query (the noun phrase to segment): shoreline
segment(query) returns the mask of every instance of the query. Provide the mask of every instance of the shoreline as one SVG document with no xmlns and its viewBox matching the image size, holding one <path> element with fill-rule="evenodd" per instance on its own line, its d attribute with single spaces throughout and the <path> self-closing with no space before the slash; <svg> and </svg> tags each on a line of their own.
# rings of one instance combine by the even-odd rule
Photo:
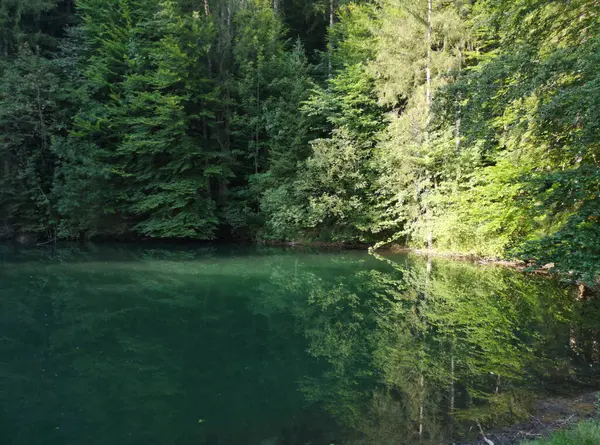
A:
<svg viewBox="0 0 600 445">
<path fill-rule="evenodd" d="M 600 276 L 596 279 L 594 285 L 572 277 L 574 271 L 564 272 L 554 269 L 554 263 L 550 263 L 540 266 L 521 260 L 511 260 L 492 257 L 485 257 L 474 254 L 446 251 L 413 248 L 395 244 L 390 244 L 374 250 L 372 245 L 362 242 L 296 241 L 270 240 L 202 240 L 196 239 L 128 237 L 107 239 L 102 237 L 89 240 L 59 240 L 55 239 L 44 242 L 38 242 L 30 239 L 26 241 L 15 238 L 11 240 L 2 240 L 0 243 L 26 248 L 34 248 L 54 246 L 64 243 L 79 244 L 139 244 L 212 246 L 213 247 L 235 245 L 280 247 L 293 249 L 310 248 L 332 251 L 362 250 L 367 251 L 371 254 L 392 253 L 401 253 L 412 254 L 427 257 L 442 258 L 450 260 L 468 262 L 476 265 L 505 267 L 524 273 L 562 280 L 568 283 L 579 286 L 581 290 L 598 291 L 600 287 Z"/>
<path fill-rule="evenodd" d="M 522 273 L 541 276 L 553 279 L 559 279 L 569 284 L 578 286 L 581 295 L 587 292 L 597 292 L 600 288 L 600 277 L 596 280 L 596 284 L 592 287 L 589 283 L 571 277 L 572 273 L 567 273 L 554 270 L 554 263 L 549 263 L 542 266 L 537 266 L 522 260 L 512 260 L 490 257 L 485 257 L 474 254 L 467 254 L 456 252 L 452 252 L 414 248 L 393 244 L 377 249 L 365 243 L 326 242 L 294 241 L 277 241 L 269 240 L 256 243 L 275 247 L 300 248 L 311 248 L 327 250 L 366 250 L 373 255 L 378 255 L 388 253 L 399 253 L 412 254 L 424 257 L 430 256 L 434 258 L 441 258 L 456 261 L 468 262 L 475 265 L 504 267 L 518 271 Z"/>
<path fill-rule="evenodd" d="M 549 278 L 561 280 L 569 284 L 578 286 L 581 295 L 587 291 L 596 292 L 600 287 L 600 276 L 592 287 L 589 282 L 571 278 L 572 270 L 571 273 L 554 270 L 554 263 L 549 263 L 542 266 L 537 266 L 522 260 L 509 260 L 497 258 L 484 257 L 473 254 L 464 254 L 453 252 L 411 248 L 397 245 L 393 245 L 385 249 L 379 249 L 374 252 L 370 249 L 368 250 L 372 253 L 379 251 L 398 253 L 409 253 L 425 257 L 430 256 L 434 258 L 442 258 L 455 261 L 463 261 L 482 266 L 494 266 L 507 268 L 515 270 L 525 274 L 537 275 Z"/>
<path fill-rule="evenodd" d="M 558 431 L 566 430 L 583 421 L 597 419 L 600 413 L 598 403 L 600 396 L 599 391 L 590 391 L 569 397 L 555 397 L 541 398 L 536 401 L 534 413 L 528 413 L 529 419 L 504 427 L 482 430 L 486 437 L 497 445 L 521 445 L 523 442 L 547 438 Z M 486 445 L 486 441 L 481 438 L 477 440 L 453 442 L 453 445 Z"/>
</svg>

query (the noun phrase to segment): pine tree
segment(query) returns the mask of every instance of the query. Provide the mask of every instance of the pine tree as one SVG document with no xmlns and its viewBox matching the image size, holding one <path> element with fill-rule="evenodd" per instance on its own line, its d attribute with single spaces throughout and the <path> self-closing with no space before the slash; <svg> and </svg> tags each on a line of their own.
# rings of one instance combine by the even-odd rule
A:
<svg viewBox="0 0 600 445">
<path fill-rule="evenodd" d="M 299 44 L 292 46 L 283 39 L 285 31 L 281 19 L 267 2 L 256 1 L 249 3 L 247 8 L 239 10 L 234 19 L 237 31 L 232 53 L 237 63 L 234 70 L 235 88 L 232 92 L 233 101 L 231 121 L 232 146 L 236 161 L 234 168 L 235 179 L 231 181 L 228 201 L 225 211 L 226 221 L 238 235 L 245 233 L 255 234 L 262 224 L 261 205 L 262 195 L 272 186 L 278 186 L 294 176 L 297 161 L 305 158 L 308 144 L 305 120 L 297 113 L 302 100 L 306 99 L 310 83 L 307 63 L 303 49 Z"/>
<path fill-rule="evenodd" d="M 370 67 L 376 79 L 377 90 L 381 101 L 395 110 L 389 115 L 390 122 L 379 146 L 379 168 L 382 174 L 378 179 L 380 201 L 379 205 L 384 216 L 379 223 L 382 230 L 396 230 L 396 235 L 389 240 L 413 237 L 417 244 L 426 243 L 431 247 L 432 237 L 432 196 L 440 181 L 448 154 L 448 145 L 444 143 L 445 131 L 434 135 L 432 125 L 432 104 L 437 90 L 448 82 L 454 72 L 460 68 L 469 32 L 462 17 L 462 2 L 443 2 L 435 0 L 408 0 L 397 3 L 393 1 L 384 3 L 381 10 L 381 26 L 377 33 L 379 45 L 376 59 Z M 435 140 L 438 135 L 443 140 Z"/>
<path fill-rule="evenodd" d="M 79 194 L 91 197 L 90 202 L 77 201 L 71 190 L 69 199 L 64 193 L 61 208 L 64 213 L 82 215 L 78 224 L 73 217 L 67 220 L 75 230 L 93 233 L 135 233 L 152 237 L 196 238 L 209 239 L 213 237 L 217 224 L 214 201 L 211 195 L 210 178 L 223 174 L 217 163 L 211 164 L 216 155 L 206 133 L 213 114 L 204 106 L 214 101 L 214 91 L 207 76 L 196 64 L 207 57 L 207 45 L 197 44 L 212 40 L 212 27 L 209 19 L 197 13 L 184 15 L 174 2 L 162 1 L 152 5 L 123 0 L 116 3 L 116 8 L 104 11 L 102 19 L 109 22 L 101 25 L 99 14 L 103 12 L 93 1 L 83 6 L 84 26 L 89 52 L 86 61 L 90 66 L 87 71 L 87 84 L 91 100 L 75 119 L 76 130 L 67 144 L 87 146 L 88 159 L 70 159 L 64 165 L 62 190 L 80 189 Z M 100 196 L 90 190 L 103 189 Z"/>
<path fill-rule="evenodd" d="M 304 102 L 302 110 L 316 138 L 310 142 L 311 151 L 307 159 L 300 164 L 293 180 L 281 183 L 264 194 L 263 207 L 267 221 L 268 234 L 275 237 L 291 239 L 317 239 L 329 241 L 365 241 L 370 239 L 374 221 L 372 208 L 373 200 L 372 179 L 375 173 L 372 168 L 374 141 L 377 134 L 383 127 L 383 111 L 377 103 L 372 76 L 367 72 L 365 64 L 371 54 L 364 42 L 371 38 L 367 19 L 370 8 L 349 7 L 343 10 L 343 20 L 332 29 L 338 43 L 331 54 L 332 66 L 338 69 L 323 87 L 315 84 L 308 99 Z M 344 66 L 343 54 L 349 54 L 348 63 Z M 363 50 L 354 54 L 354 45 Z"/>
<path fill-rule="evenodd" d="M 198 14 L 186 20 L 173 2 L 165 1 L 159 5 L 160 9 L 152 26 L 162 36 L 157 45 L 150 45 L 148 57 L 154 57 L 152 68 L 142 75 L 130 75 L 125 82 L 124 107 L 127 111 L 123 124 L 127 135 L 117 150 L 123 160 L 118 168 L 124 178 L 131 178 L 131 206 L 128 210 L 141 219 L 133 229 L 138 233 L 153 237 L 199 238 L 203 239 L 212 238 L 217 224 L 214 201 L 210 195 L 210 177 L 219 175 L 218 164 L 210 165 L 214 155 L 210 146 L 206 146 L 199 133 L 194 134 L 195 126 L 193 111 L 199 111 L 197 100 L 208 99 L 207 90 L 202 88 L 207 74 L 198 69 L 197 61 L 207 56 L 204 47 L 189 45 L 193 42 L 211 39 L 210 22 L 203 22 Z"/>
</svg>

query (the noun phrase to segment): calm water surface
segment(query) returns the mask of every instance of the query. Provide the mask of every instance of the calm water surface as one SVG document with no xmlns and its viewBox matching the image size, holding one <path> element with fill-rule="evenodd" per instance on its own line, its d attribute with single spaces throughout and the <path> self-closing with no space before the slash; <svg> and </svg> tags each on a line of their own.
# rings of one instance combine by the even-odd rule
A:
<svg viewBox="0 0 600 445">
<path fill-rule="evenodd" d="M 477 420 L 489 428 L 525 419 L 536 397 L 600 388 L 600 304 L 593 298 L 549 280 L 530 277 L 505 269 L 435 259 L 429 267 L 423 258 L 393 254 L 379 259 L 362 252 L 314 252 L 274 249 L 197 248 L 132 246 L 95 246 L 29 250 L 0 247 L 0 443 L 8 445 L 359 445 L 437 444 L 466 437 Z"/>
</svg>

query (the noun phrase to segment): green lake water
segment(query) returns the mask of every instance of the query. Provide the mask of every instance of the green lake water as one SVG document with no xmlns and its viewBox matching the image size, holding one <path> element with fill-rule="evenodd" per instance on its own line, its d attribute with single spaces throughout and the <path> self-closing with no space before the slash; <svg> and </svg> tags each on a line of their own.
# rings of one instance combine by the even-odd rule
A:
<svg viewBox="0 0 600 445">
<path fill-rule="evenodd" d="M 262 248 L 135 246 L 95 246 L 36 249 L 0 248 L 0 444 L 8 445 L 380 445 L 438 444 L 469 437 L 478 419 L 487 429 L 526 419 L 536 398 L 569 393 L 600 388 L 600 305 L 596 299 L 549 279 L 527 276 L 511 270 L 443 260 L 428 262 L 422 257 L 390 254 L 379 259 L 359 251 L 323 252 Z"/>
</svg>

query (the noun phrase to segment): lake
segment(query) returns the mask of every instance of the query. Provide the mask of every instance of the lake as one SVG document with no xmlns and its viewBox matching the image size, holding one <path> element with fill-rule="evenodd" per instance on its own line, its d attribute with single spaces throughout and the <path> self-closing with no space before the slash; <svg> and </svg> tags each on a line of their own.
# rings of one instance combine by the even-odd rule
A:
<svg viewBox="0 0 600 445">
<path fill-rule="evenodd" d="M 525 275 L 513 270 L 438 259 L 430 261 L 416 255 L 388 254 L 377 258 L 361 251 L 327 252 L 258 247 L 189 247 L 158 245 L 68 246 L 24 250 L 0 245 L 0 443 L 8 445 L 188 445 L 365 445 L 438 444 L 471 436 L 478 421 L 488 429 L 526 419 L 536 398 L 600 388 L 600 305 L 597 300 L 550 279 Z"/>
</svg>

